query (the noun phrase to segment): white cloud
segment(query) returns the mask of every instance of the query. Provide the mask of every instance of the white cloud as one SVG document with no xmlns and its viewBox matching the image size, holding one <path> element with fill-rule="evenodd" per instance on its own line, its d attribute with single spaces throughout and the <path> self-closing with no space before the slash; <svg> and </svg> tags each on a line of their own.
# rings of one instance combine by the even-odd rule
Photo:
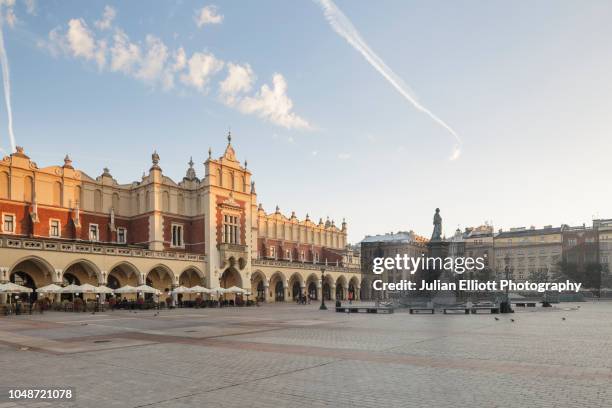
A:
<svg viewBox="0 0 612 408">
<path fill-rule="evenodd" d="M 198 28 L 211 24 L 218 24 L 222 23 L 224 16 L 217 13 L 217 6 L 209 5 L 195 11 L 195 15 L 194 19 Z"/>
<path fill-rule="evenodd" d="M 337 156 L 338 159 L 341 160 L 347 160 L 351 158 L 351 154 L 349 153 L 339 153 Z"/>
<path fill-rule="evenodd" d="M 255 114 L 262 118 L 280 126 L 290 129 L 307 129 L 311 128 L 310 124 L 304 119 L 297 115 L 293 110 L 293 102 L 287 95 L 287 84 L 285 79 L 281 74 L 277 73 L 273 75 L 272 88 L 266 84 L 262 85 L 259 91 L 253 96 L 248 96 L 241 99 L 238 103 L 237 107 L 242 113 Z"/>
<path fill-rule="evenodd" d="M 227 72 L 224 79 L 217 82 L 212 82 L 213 77 L 225 67 L 226 63 L 209 52 L 195 52 L 190 55 L 181 47 L 174 49 L 169 48 L 159 37 L 149 34 L 145 38 L 144 42 L 133 42 L 121 28 L 111 25 L 116 14 L 115 10 L 107 6 L 105 10 L 103 20 L 96 21 L 96 25 L 101 31 L 92 31 L 83 19 L 77 18 L 69 20 L 67 27 L 57 27 L 49 32 L 47 41 L 40 41 L 39 46 L 47 49 L 54 56 L 62 54 L 72 57 L 96 62 L 100 70 L 119 72 L 153 86 L 159 86 L 164 90 L 174 89 L 176 80 L 185 87 L 204 93 L 208 92 L 210 85 L 218 85 L 218 95 L 223 103 L 243 113 L 255 115 L 274 124 L 290 129 L 311 129 L 310 124 L 293 111 L 293 102 L 287 94 L 287 82 L 279 72 L 273 75 L 272 84 L 263 84 L 256 93 L 252 93 L 257 78 L 249 63 L 227 63 Z M 8 0 L 0 0 L 0 5 Z"/>
<path fill-rule="evenodd" d="M 97 20 L 95 23 L 96 28 L 100 30 L 105 30 L 110 29 L 115 18 L 117 14 L 116 10 L 112 6 L 106 5 L 104 9 L 103 15 L 101 20 Z"/>
<path fill-rule="evenodd" d="M 66 36 L 70 50 L 75 57 L 81 57 L 88 60 L 95 59 L 96 43 L 93 35 L 84 21 L 80 19 L 71 19 L 68 24 L 68 30 Z"/>
<path fill-rule="evenodd" d="M 118 29 L 113 36 L 114 44 L 110 49 L 111 59 L 111 70 L 121 72 L 128 74 L 134 72 L 135 68 L 141 59 L 141 53 L 140 48 L 137 44 L 130 42 L 129 38 L 126 33 Z"/>
<path fill-rule="evenodd" d="M 227 105 L 235 105 L 237 95 L 248 92 L 252 89 L 253 82 L 255 81 L 256 77 L 250 65 L 249 64 L 239 65 L 241 64 L 228 63 L 228 73 L 225 79 L 220 82 L 220 93 L 223 100 Z"/>
<path fill-rule="evenodd" d="M 205 91 L 205 87 L 209 81 L 210 77 L 219 72 L 224 67 L 224 62 L 218 59 L 212 54 L 206 53 L 194 52 L 187 63 L 187 73 L 181 75 L 181 81 L 187 85 L 195 88 L 200 91 Z"/>
<path fill-rule="evenodd" d="M 137 79 L 141 79 L 147 82 L 153 82 L 160 79 L 164 70 L 169 54 L 167 46 L 158 38 L 151 35 L 147 35 L 146 40 L 147 50 L 144 56 L 140 62 L 140 67 L 136 75 Z"/>
</svg>

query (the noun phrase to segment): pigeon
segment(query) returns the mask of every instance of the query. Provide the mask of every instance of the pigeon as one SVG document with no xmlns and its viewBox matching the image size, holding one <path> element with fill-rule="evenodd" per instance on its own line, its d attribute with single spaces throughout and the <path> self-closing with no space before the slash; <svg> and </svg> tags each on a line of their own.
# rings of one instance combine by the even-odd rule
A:
<svg viewBox="0 0 612 408">
<path fill-rule="evenodd" d="M 509 319 L 512 321 L 510 322 L 515 322 L 515 320 L 513 319 Z"/>
<path fill-rule="evenodd" d="M 497 321 L 499 321 L 499 318 L 497 317 L 493 318 Z"/>
<path fill-rule="evenodd" d="M 567 319 L 564 317 L 562 317 L 562 320 L 565 321 Z"/>
</svg>

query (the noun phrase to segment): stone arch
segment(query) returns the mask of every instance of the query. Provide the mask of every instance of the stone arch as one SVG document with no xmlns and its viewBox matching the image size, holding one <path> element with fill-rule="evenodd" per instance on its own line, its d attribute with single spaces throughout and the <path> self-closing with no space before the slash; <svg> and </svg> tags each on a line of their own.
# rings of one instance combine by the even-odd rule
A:
<svg viewBox="0 0 612 408">
<path fill-rule="evenodd" d="M 266 288 L 268 288 L 268 282 L 264 273 L 260 270 L 257 270 L 251 274 L 251 293 L 260 301 L 265 301 L 266 297 Z"/>
<path fill-rule="evenodd" d="M 69 274 L 77 278 L 81 284 L 88 283 L 95 286 L 104 281 L 104 278 L 100 270 L 96 264 L 86 259 L 78 259 L 70 262 L 63 268 L 62 275 L 62 280 Z"/>
<path fill-rule="evenodd" d="M 78 259 L 70 262 L 63 268 L 61 277 L 64 284 L 77 284 L 81 285 L 87 283 L 95 286 L 104 281 L 104 279 L 100 270 L 93 262 L 85 259 Z"/>
<path fill-rule="evenodd" d="M 303 278 L 300 273 L 294 272 L 289 279 L 289 287 L 288 287 L 291 298 L 294 300 L 298 299 L 304 292 L 305 284 Z"/>
<path fill-rule="evenodd" d="M 325 300 L 335 300 L 335 284 L 333 278 L 329 275 L 325 275 L 325 277 L 322 283 L 322 290 L 323 296 Z"/>
<path fill-rule="evenodd" d="M 11 282 L 19 284 L 23 286 L 29 287 L 34 290 L 38 288 L 52 283 L 55 272 L 52 266 L 45 260 L 36 256 L 29 256 L 20 259 L 10 268 L 6 276 L 2 276 L 2 280 L 7 280 Z M 30 299 L 35 300 L 38 296 L 34 293 Z"/>
<path fill-rule="evenodd" d="M 224 288 L 228 288 L 234 286 L 242 288 L 242 278 L 238 270 L 234 266 L 230 266 L 224 270 L 219 279 L 220 286 Z"/>
<path fill-rule="evenodd" d="M 339 300 L 346 300 L 347 296 L 347 288 L 348 284 L 345 275 L 341 275 L 337 278 L 336 283 L 336 299 Z"/>
<path fill-rule="evenodd" d="M 313 273 L 312 273 L 307 277 L 306 282 L 306 292 L 309 297 L 314 300 L 318 300 L 319 296 L 318 295 L 320 284 L 320 278 L 317 274 Z"/>
<path fill-rule="evenodd" d="M 348 288 L 348 294 L 347 292 L 348 299 L 353 300 L 359 300 L 360 298 L 360 285 L 359 280 L 357 276 L 353 276 L 349 281 Z"/>
<path fill-rule="evenodd" d="M 179 275 L 179 279 L 178 284 L 182 286 L 188 287 L 192 287 L 198 285 L 206 286 L 205 277 L 202 271 L 198 268 L 194 266 L 189 266 L 182 271 Z"/>
<path fill-rule="evenodd" d="M 163 292 L 169 292 L 172 288 L 175 281 L 174 274 L 170 268 L 162 264 L 158 264 L 150 269 L 145 276 L 144 283 Z"/>
<path fill-rule="evenodd" d="M 271 277 L 269 281 L 270 283 L 270 290 L 272 294 L 273 300 L 281 302 L 286 300 L 287 294 L 287 280 L 284 274 L 280 271 L 276 271 Z"/>
<path fill-rule="evenodd" d="M 131 263 L 126 261 L 122 261 L 114 265 L 109 269 L 106 281 L 108 286 L 114 289 L 125 285 L 138 286 L 140 278 L 139 279 L 140 273 L 137 267 Z"/>
</svg>

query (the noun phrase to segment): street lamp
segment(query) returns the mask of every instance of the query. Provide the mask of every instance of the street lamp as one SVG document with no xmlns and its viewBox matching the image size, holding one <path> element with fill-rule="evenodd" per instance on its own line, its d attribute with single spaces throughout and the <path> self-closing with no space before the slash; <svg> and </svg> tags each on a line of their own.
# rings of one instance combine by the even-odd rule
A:
<svg viewBox="0 0 612 408">
<path fill-rule="evenodd" d="M 324 290 L 324 279 L 325 269 L 323 266 L 321 269 L 321 304 L 319 310 L 327 310 L 327 306 L 326 308 L 324 297 L 325 297 Z"/>
</svg>

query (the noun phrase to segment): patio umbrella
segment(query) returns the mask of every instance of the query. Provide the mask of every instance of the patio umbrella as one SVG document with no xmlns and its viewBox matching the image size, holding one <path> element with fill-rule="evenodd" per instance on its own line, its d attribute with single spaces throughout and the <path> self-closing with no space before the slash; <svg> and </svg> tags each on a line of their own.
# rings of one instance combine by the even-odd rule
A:
<svg viewBox="0 0 612 408">
<path fill-rule="evenodd" d="M 37 293 L 48 294 L 52 294 L 61 293 L 63 288 L 61 286 L 54 284 L 50 284 L 37 289 L 36 290 Z"/>
<path fill-rule="evenodd" d="M 244 294 L 247 292 L 246 290 L 235 286 L 232 286 L 232 287 L 225 289 L 225 293 Z"/>
<path fill-rule="evenodd" d="M 172 290 L 172 293 L 175 294 L 190 293 L 190 288 L 188 288 L 184 286 L 179 286 Z"/>
<path fill-rule="evenodd" d="M 103 285 L 99 285 L 101 286 L 95 287 L 95 293 L 104 294 L 113 294 L 114 292 L 114 290 L 106 286 Z"/>
<path fill-rule="evenodd" d="M 81 289 L 80 293 L 96 293 L 96 287 L 90 284 L 87 283 L 85 284 L 80 285 L 80 289 Z"/>
<path fill-rule="evenodd" d="M 190 288 L 188 288 L 187 293 L 199 293 L 210 294 L 212 291 L 209 289 L 205 287 L 198 285 L 197 285 Z"/>
<path fill-rule="evenodd" d="M 4 284 L 0 284 L 0 293 L 16 294 L 23 293 L 32 293 L 33 291 L 32 289 L 27 287 L 10 282 Z"/>
<path fill-rule="evenodd" d="M 137 292 L 142 293 L 149 293 L 158 295 L 161 294 L 161 291 L 157 289 L 147 285 L 141 285 L 135 288 Z"/>
<path fill-rule="evenodd" d="M 80 285 L 71 284 L 61 289 L 63 290 L 60 292 L 63 293 L 71 293 L 73 294 L 78 293 L 82 293 L 82 290 Z"/>
<path fill-rule="evenodd" d="M 223 294 L 228 293 L 226 289 L 218 287 L 214 288 L 211 288 L 210 291 L 212 294 L 216 294 L 220 295 Z"/>
<path fill-rule="evenodd" d="M 117 294 L 123 294 L 134 293 L 138 292 L 137 288 L 129 285 L 126 285 L 118 289 L 116 289 L 113 291 Z"/>
</svg>

